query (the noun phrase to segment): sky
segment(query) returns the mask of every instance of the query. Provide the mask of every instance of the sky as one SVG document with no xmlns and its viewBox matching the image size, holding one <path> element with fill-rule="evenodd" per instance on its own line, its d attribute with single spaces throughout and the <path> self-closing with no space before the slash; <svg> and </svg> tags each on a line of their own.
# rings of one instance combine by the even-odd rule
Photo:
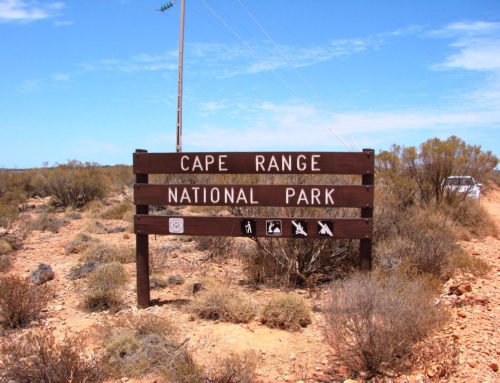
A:
<svg viewBox="0 0 500 383">
<path fill-rule="evenodd" d="M 393 144 L 411 146 L 434 137 L 444 139 L 453 135 L 500 156 L 500 1 L 496 0 L 252 0 L 186 0 L 182 151 L 355 151 L 367 148 L 386 150 Z M 176 137 L 180 0 L 166 12 L 157 12 L 164 0 L 73 0 L 62 1 L 0 0 L 0 168 L 21 168 L 51 165 L 73 159 L 109 164 L 131 164 L 133 150 L 140 148 L 153 152 L 175 152 Z"/>
</svg>

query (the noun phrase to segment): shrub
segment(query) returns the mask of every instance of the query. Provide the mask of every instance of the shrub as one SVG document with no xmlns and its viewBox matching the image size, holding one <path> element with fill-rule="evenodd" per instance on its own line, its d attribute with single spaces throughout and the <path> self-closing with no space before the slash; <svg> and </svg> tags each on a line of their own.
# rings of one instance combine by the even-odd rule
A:
<svg viewBox="0 0 500 383">
<path fill-rule="evenodd" d="M 1 323 L 4 328 L 14 328 L 26 326 L 32 321 L 39 319 L 49 300 L 51 290 L 44 286 L 36 286 L 31 284 L 21 277 L 12 275 L 8 275 L 0 279 L 0 319 Z"/>
<path fill-rule="evenodd" d="M 442 209 L 447 218 L 451 219 L 453 229 L 457 229 L 462 232 L 460 237 L 467 240 L 473 237 L 477 237 L 482 238 L 488 236 L 497 236 L 497 228 L 494 220 L 480 204 L 468 198 L 455 198 L 447 201 L 443 204 Z"/>
<path fill-rule="evenodd" d="M 94 243 L 99 242 L 99 239 L 93 237 L 85 233 L 78 233 L 69 244 L 65 246 L 65 250 L 69 253 L 74 254 L 78 254 L 84 251 L 88 248 Z"/>
<path fill-rule="evenodd" d="M 0 227 L 2 227 L 7 228 L 11 226 L 14 221 L 18 218 L 19 214 L 19 212 L 16 205 L 13 205 L 7 204 L 1 200 L 0 201 Z"/>
<path fill-rule="evenodd" d="M 483 152 L 480 146 L 469 145 L 455 135 L 443 140 L 436 138 L 430 139 L 420 145 L 418 149 L 414 147 L 403 148 L 395 145 L 388 151 L 381 152 L 377 157 L 377 169 L 382 177 L 390 176 L 393 186 L 392 191 L 401 198 L 400 200 L 409 203 L 419 202 L 425 204 L 435 201 L 440 202 L 443 196 L 443 180 L 452 175 L 470 175 L 478 179 L 485 180 L 493 171 L 498 163 L 498 158 L 489 151 Z"/>
<path fill-rule="evenodd" d="M 38 218 L 31 222 L 30 229 L 35 230 L 46 231 L 50 231 L 54 233 L 57 233 L 61 227 L 67 223 L 63 220 L 61 220 L 47 213 L 42 213 Z"/>
<path fill-rule="evenodd" d="M 42 180 L 41 178 L 39 187 L 45 194 L 53 197 L 61 206 L 68 207 L 79 208 L 91 201 L 103 198 L 106 194 L 108 186 L 108 180 L 96 165 L 97 164 L 83 163 L 76 161 L 70 161 L 64 165 L 60 165 L 56 168 L 46 171 Z"/>
<path fill-rule="evenodd" d="M 410 279 L 405 275 L 394 273 L 387 276 L 371 274 L 357 274 L 346 280 L 333 283 L 329 302 L 325 310 L 325 332 L 327 340 L 335 351 L 335 355 L 348 367 L 355 372 L 368 371 L 372 373 L 380 373 L 387 369 L 397 370 L 408 357 L 414 344 L 423 339 L 444 322 L 444 311 L 433 303 L 433 289 L 420 279 Z"/>
<path fill-rule="evenodd" d="M 412 207 L 405 211 L 400 211 L 399 216 L 392 221 L 392 228 L 388 223 L 392 214 L 397 215 L 396 211 L 385 217 L 380 217 L 380 222 L 376 225 L 375 239 L 376 243 L 375 258 L 376 266 L 387 271 L 399 269 L 411 270 L 417 274 L 430 274 L 441 277 L 446 276 L 448 260 L 451 255 L 463 251 L 456 243 L 456 238 L 453 232 L 443 224 L 436 212 L 429 208 L 424 209 L 416 207 Z"/>
<path fill-rule="evenodd" d="M 318 240 L 274 239 L 259 238 L 255 248 L 246 247 L 246 254 L 240 254 L 244 265 L 244 270 L 249 279 L 257 283 L 266 283 L 275 285 L 294 286 L 312 285 L 318 282 L 325 282 L 345 273 L 356 265 L 358 257 L 355 241 L 350 240 L 330 241 Z"/>
<path fill-rule="evenodd" d="M 251 383 L 255 381 L 255 371 L 258 360 L 257 355 L 253 352 L 246 352 L 242 354 L 232 353 L 225 357 L 216 361 L 216 365 L 208 370 L 207 375 L 207 382 L 212 383 Z"/>
<path fill-rule="evenodd" d="M 150 274 L 150 288 L 153 289 L 158 289 L 165 288 L 169 286 L 169 284 L 166 278 L 161 276 L 161 275 L 156 274 L 152 274 L 151 276 Z"/>
<path fill-rule="evenodd" d="M 213 259 L 217 257 L 226 257 L 230 254 L 233 247 L 233 239 L 226 237 L 196 237 L 196 249 L 200 251 L 208 251 L 208 259 Z"/>
<path fill-rule="evenodd" d="M 9 253 L 14 250 L 14 248 L 10 242 L 2 238 L 0 238 L 0 255 L 5 255 Z"/>
<path fill-rule="evenodd" d="M 470 273 L 476 276 L 484 276 L 491 270 L 491 266 L 481 258 L 469 254 L 463 251 L 451 255 L 448 259 L 448 266 L 451 274 L 454 270 L 459 270 Z"/>
<path fill-rule="evenodd" d="M 81 262 L 96 262 L 101 264 L 113 262 L 126 263 L 130 263 L 135 261 L 135 253 L 134 249 L 123 246 L 113 246 L 98 242 L 96 243 L 92 243 L 83 253 L 80 259 Z"/>
<path fill-rule="evenodd" d="M 103 339 L 105 350 L 106 369 L 110 375 L 117 377 L 123 376 L 134 377 L 166 369 L 183 360 L 185 365 L 189 361 L 193 367 L 194 363 L 185 349 L 175 338 L 175 332 L 170 322 L 163 318 L 148 313 L 134 318 L 128 318 L 108 326 L 103 333 Z M 190 380 L 179 380 L 187 382 Z"/>
<path fill-rule="evenodd" d="M 302 298 L 296 295 L 288 293 L 287 294 L 281 293 L 276 295 L 268 301 L 266 305 L 262 308 L 260 316 L 260 321 L 268 327 L 294 331 L 311 324 L 311 310 L 306 301 Z"/>
<path fill-rule="evenodd" d="M 3 368 L 2 376 L 6 382 L 35 382 L 44 383 L 61 382 L 86 383 L 103 382 L 103 375 L 97 360 L 93 357 L 85 357 L 80 354 L 84 348 L 83 339 L 75 336 L 65 336 L 61 342 L 57 342 L 53 334 L 44 329 L 30 332 L 20 337 L 5 339 L 2 343 L 0 357 L 0 364 Z"/>
<path fill-rule="evenodd" d="M 127 276 L 123 267 L 121 264 L 115 262 L 113 263 L 103 264 L 89 274 L 87 278 L 87 286 L 89 290 L 84 297 L 84 308 L 90 311 L 97 311 L 110 309 L 117 310 L 121 305 L 121 289 L 127 281 Z"/>
<path fill-rule="evenodd" d="M 216 286 L 212 289 L 201 292 L 192 304 L 192 309 L 200 318 L 212 320 L 218 320 L 235 323 L 246 323 L 253 319 L 256 314 L 256 307 L 249 299 L 236 291 L 225 287 Z"/>
<path fill-rule="evenodd" d="M 167 280 L 168 284 L 171 285 L 181 285 L 185 283 L 185 281 L 183 277 L 180 275 L 176 274 L 174 275 L 170 275 Z"/>
<path fill-rule="evenodd" d="M 127 220 L 127 218 L 132 211 L 134 207 L 129 201 L 123 201 L 118 204 L 113 205 L 107 208 L 100 216 L 102 219 Z"/>
</svg>

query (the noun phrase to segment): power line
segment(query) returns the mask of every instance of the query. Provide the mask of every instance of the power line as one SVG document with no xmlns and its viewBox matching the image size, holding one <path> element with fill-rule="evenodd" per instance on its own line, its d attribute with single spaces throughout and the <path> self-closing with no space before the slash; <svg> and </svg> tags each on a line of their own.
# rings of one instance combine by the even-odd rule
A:
<svg viewBox="0 0 500 383">
<path fill-rule="evenodd" d="M 282 49 L 274 40 L 269 33 L 256 18 L 248 8 L 243 4 L 242 0 L 238 0 L 238 2 L 243 9 L 251 19 L 257 26 L 258 28 L 274 46 L 277 52 L 290 68 L 292 68 L 297 75 L 314 96 L 324 103 L 325 103 L 324 99 L 320 95 L 304 77 L 290 61 Z M 326 128 L 345 146 L 352 151 L 352 147 L 345 142 L 331 127 Z M 357 147 L 359 148 L 359 145 L 350 137 Z"/>
<path fill-rule="evenodd" d="M 207 3 L 205 0 L 200 0 L 205 7 L 233 34 L 236 38 L 250 50 L 261 60 L 265 61 L 265 58 L 245 40 L 241 36 L 235 29 L 231 27 L 228 22 L 211 7 Z M 281 81 L 286 88 L 297 97 L 300 98 L 301 96 L 289 85 L 285 79 L 280 76 L 273 70 L 271 70 L 272 74 L 280 81 Z"/>
</svg>

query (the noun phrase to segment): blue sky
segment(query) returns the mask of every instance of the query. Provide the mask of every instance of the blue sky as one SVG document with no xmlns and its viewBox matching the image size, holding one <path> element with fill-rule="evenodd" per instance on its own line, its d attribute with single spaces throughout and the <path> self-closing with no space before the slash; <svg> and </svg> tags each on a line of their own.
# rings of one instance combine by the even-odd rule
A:
<svg viewBox="0 0 500 383">
<path fill-rule="evenodd" d="M 392 144 L 416 145 L 432 137 L 445 138 L 453 134 L 500 156 L 500 2 L 496 0 L 383 1 L 355 0 L 186 0 L 183 151 L 262 151 L 297 150 L 345 151 L 363 148 L 386 149 Z M 175 151 L 176 108 L 180 1 L 166 13 L 155 12 L 163 0 L 82 0 L 60 1 L 0 0 L 0 167 L 33 167 L 76 159 L 104 164 L 131 163 L 131 155 L 135 148 L 166 152 Z"/>
</svg>

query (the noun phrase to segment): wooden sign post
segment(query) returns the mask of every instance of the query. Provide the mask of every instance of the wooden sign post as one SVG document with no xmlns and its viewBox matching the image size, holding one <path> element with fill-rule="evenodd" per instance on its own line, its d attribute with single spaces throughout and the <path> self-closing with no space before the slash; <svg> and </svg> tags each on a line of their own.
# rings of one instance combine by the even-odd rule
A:
<svg viewBox="0 0 500 383">
<path fill-rule="evenodd" d="M 134 188 L 134 202 L 136 206 L 136 214 L 134 218 L 134 231 L 136 235 L 137 292 L 139 307 L 147 307 L 150 303 L 148 234 L 176 235 L 324 239 L 360 239 L 360 270 L 371 270 L 374 191 L 374 150 L 366 149 L 361 152 L 352 153 L 330 152 L 285 152 L 271 153 L 263 152 L 247 153 L 149 153 L 144 150 L 135 150 L 133 161 L 133 169 L 137 179 Z M 241 217 L 149 216 L 149 205 L 162 205 L 235 206 L 276 207 L 296 207 L 361 208 L 361 217 L 355 219 L 268 217 Z M 329 174 L 362 175 L 362 185 L 266 185 L 206 184 L 202 185 L 184 184 L 148 184 L 148 174 Z"/>
</svg>

